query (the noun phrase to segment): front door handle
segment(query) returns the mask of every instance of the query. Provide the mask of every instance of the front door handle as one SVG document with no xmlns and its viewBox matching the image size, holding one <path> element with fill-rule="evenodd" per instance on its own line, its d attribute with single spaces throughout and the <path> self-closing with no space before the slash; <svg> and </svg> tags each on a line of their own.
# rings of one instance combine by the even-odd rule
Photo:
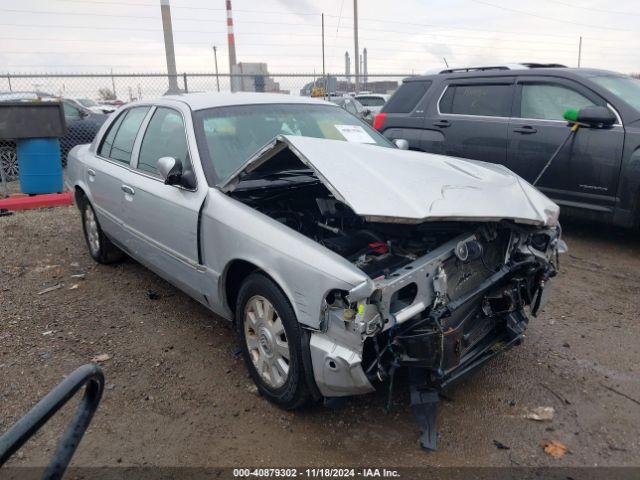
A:
<svg viewBox="0 0 640 480">
<path fill-rule="evenodd" d="M 439 120 L 433 123 L 433 125 L 437 127 L 444 128 L 451 126 L 451 122 L 450 122 L 447 120 Z"/>
<path fill-rule="evenodd" d="M 533 134 L 537 133 L 537 129 L 531 126 L 526 125 L 518 128 L 515 128 L 513 131 L 517 133 L 526 134 Z"/>
<path fill-rule="evenodd" d="M 121 188 L 121 190 L 127 194 L 131 195 L 135 195 L 135 190 L 131 187 L 127 185 L 122 185 Z"/>
</svg>

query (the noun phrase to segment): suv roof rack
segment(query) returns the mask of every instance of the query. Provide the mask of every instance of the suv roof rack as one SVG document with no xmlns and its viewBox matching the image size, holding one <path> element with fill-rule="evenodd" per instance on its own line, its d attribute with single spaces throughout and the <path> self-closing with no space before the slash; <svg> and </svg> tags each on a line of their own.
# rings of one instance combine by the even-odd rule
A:
<svg viewBox="0 0 640 480">
<path fill-rule="evenodd" d="M 521 65 L 525 66 L 525 67 L 533 69 L 536 68 L 569 68 L 565 65 L 556 63 L 522 63 Z"/>
<path fill-rule="evenodd" d="M 564 65 L 555 63 L 533 63 L 522 63 L 486 66 L 475 66 L 455 68 L 449 68 L 436 72 L 439 74 L 462 73 L 467 72 L 479 71 L 502 70 L 534 69 L 535 68 L 568 68 Z"/>
</svg>

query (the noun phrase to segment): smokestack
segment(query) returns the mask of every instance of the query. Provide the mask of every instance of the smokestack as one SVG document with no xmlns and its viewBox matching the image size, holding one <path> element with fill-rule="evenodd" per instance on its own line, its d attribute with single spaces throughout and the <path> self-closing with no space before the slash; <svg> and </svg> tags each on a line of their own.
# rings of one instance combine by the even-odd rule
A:
<svg viewBox="0 0 640 480">
<path fill-rule="evenodd" d="M 233 25 L 232 11 L 231 0 L 226 0 L 227 21 L 228 33 L 228 44 L 229 58 L 230 70 L 237 63 L 236 58 L 236 52 Z"/>
<path fill-rule="evenodd" d="M 169 0 L 160 0 L 164 39 L 169 88 L 167 93 L 180 93 L 177 82 L 177 73 L 174 47 L 172 31 L 171 13 Z"/>
<path fill-rule="evenodd" d="M 346 80 L 349 81 L 350 81 L 350 60 L 349 53 L 347 50 L 345 53 L 345 72 Z"/>
<path fill-rule="evenodd" d="M 363 74 L 364 84 L 368 83 L 368 67 L 367 50 L 365 47 L 363 50 Z"/>
</svg>

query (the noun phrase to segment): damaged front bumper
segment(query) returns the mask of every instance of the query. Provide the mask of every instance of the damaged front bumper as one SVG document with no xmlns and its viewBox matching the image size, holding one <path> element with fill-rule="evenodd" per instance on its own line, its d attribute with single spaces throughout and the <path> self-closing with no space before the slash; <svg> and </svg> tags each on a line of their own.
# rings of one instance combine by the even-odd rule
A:
<svg viewBox="0 0 640 480">
<path fill-rule="evenodd" d="M 523 238 L 506 237 L 491 255 L 488 251 L 474 261 L 461 261 L 459 249 L 466 242 L 482 242 L 481 236 L 476 234 L 462 236 L 445 244 L 390 275 L 361 285 L 347 294 L 348 308 L 327 307 L 324 313 L 323 330 L 311 333 L 310 348 L 314 377 L 320 393 L 326 397 L 348 396 L 374 391 L 372 381 L 388 379 L 399 366 L 415 369 L 421 385 L 427 388 L 441 389 L 478 367 L 494 356 L 521 342 L 529 320 L 525 308 L 535 314 L 543 304 L 549 281 L 556 274 L 553 260 L 557 254 L 559 239 L 559 228 L 545 231 L 549 238 L 542 251 L 524 245 Z"/>
</svg>

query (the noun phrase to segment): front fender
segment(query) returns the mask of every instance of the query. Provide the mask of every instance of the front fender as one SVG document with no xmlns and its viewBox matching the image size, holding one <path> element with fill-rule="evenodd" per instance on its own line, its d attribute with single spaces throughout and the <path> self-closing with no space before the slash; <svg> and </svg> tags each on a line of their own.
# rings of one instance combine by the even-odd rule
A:
<svg viewBox="0 0 640 480">
<path fill-rule="evenodd" d="M 216 190 L 212 189 L 203 211 L 202 227 L 203 263 L 214 272 L 220 272 L 219 279 L 224 279 L 224 274 L 232 261 L 241 260 L 254 264 L 270 276 L 281 288 L 289 300 L 300 323 L 314 329 L 320 329 L 323 300 L 329 291 L 336 289 L 348 291 L 368 280 L 367 276 L 348 261 L 299 233 Z M 219 281 L 211 300 L 226 310 L 223 281 Z"/>
</svg>

